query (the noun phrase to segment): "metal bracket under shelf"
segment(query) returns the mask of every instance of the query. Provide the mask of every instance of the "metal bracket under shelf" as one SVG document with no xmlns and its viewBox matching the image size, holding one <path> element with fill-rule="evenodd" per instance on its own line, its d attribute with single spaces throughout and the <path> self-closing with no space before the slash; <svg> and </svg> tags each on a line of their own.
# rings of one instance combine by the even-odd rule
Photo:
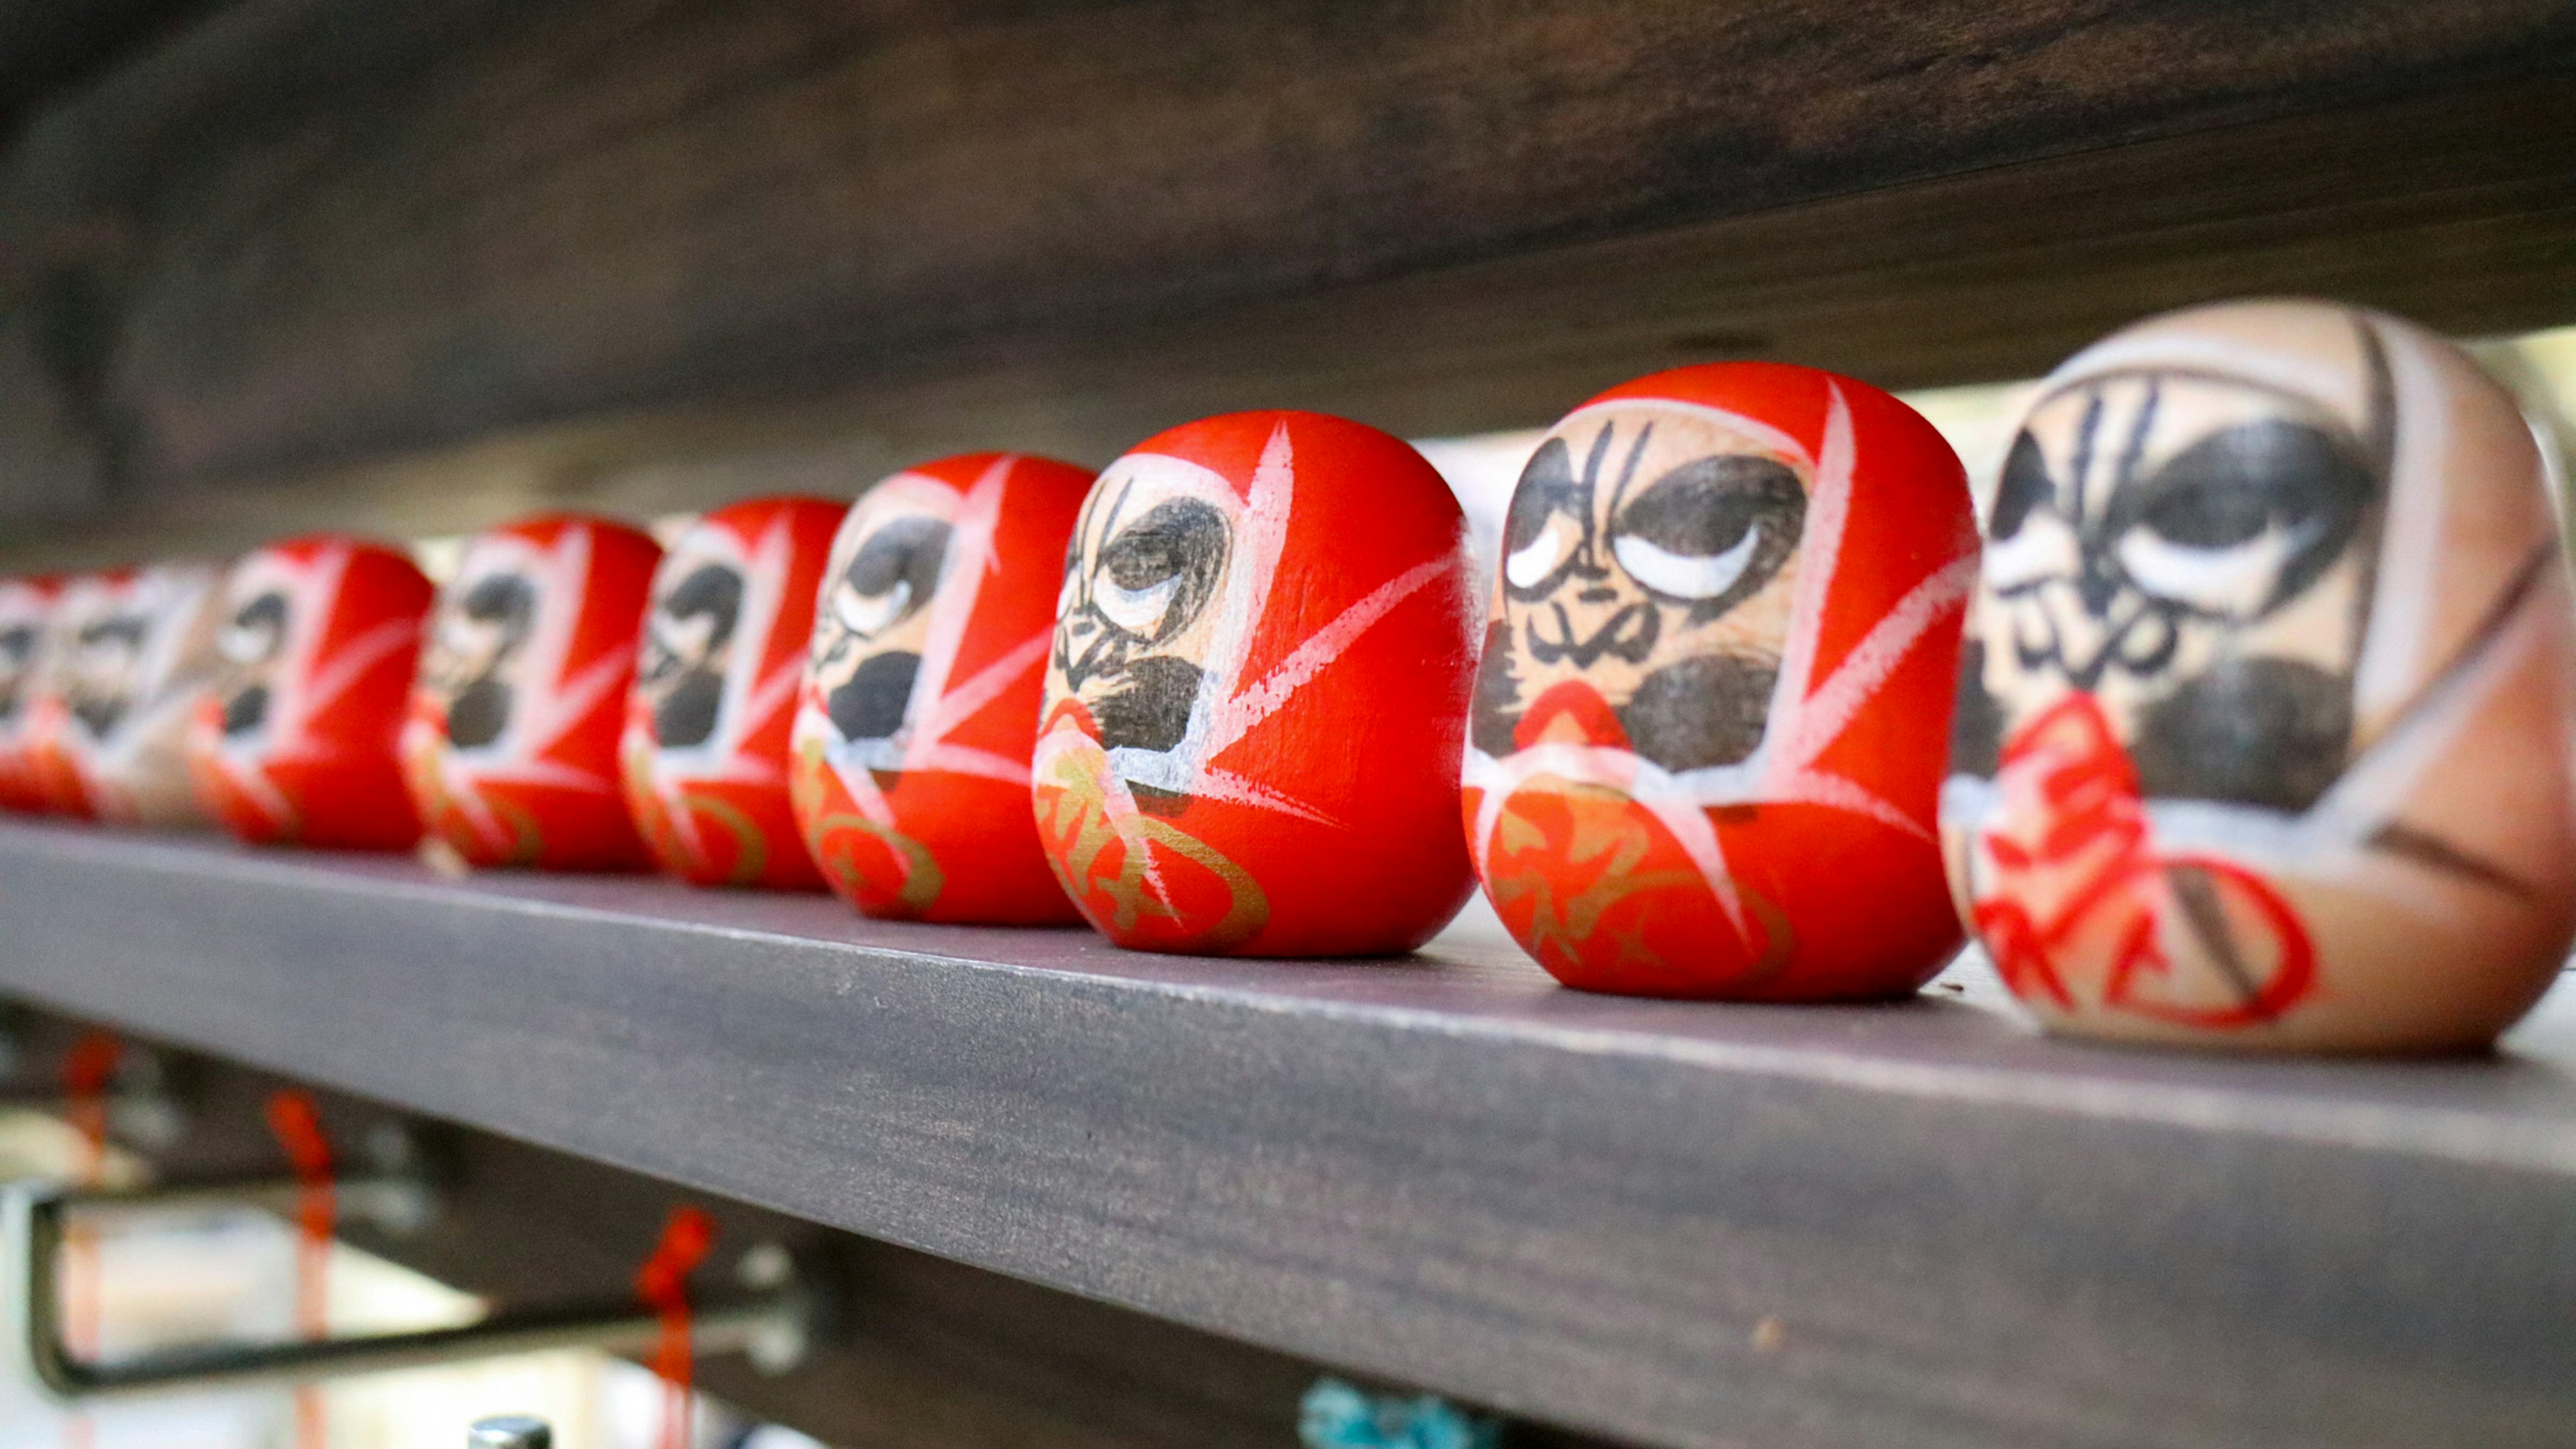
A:
<svg viewBox="0 0 2576 1449">
<path fill-rule="evenodd" d="M 571 1347 L 632 1352 L 655 1344 L 663 1326 L 655 1311 L 631 1298 L 499 1309 L 471 1325 L 313 1340 L 189 1345 L 103 1362 L 78 1358 L 64 1341 L 61 1265 L 67 1218 L 73 1211 L 253 1207 L 291 1214 L 300 1185 L 293 1178 L 259 1178 L 110 1189 L 22 1183 L 0 1187 L 0 1352 L 50 1398 L 62 1404 L 261 1382 L 298 1382 Z M 700 1354 L 743 1352 L 764 1372 L 783 1373 L 802 1358 L 822 1310 L 820 1291 L 785 1250 L 766 1244 L 743 1256 L 740 1289 L 693 1303 L 690 1319 L 693 1345 Z M 414 1174 L 379 1174 L 346 1178 L 334 1185 L 337 1214 L 399 1235 L 419 1230 L 436 1210 L 430 1184 Z"/>
</svg>

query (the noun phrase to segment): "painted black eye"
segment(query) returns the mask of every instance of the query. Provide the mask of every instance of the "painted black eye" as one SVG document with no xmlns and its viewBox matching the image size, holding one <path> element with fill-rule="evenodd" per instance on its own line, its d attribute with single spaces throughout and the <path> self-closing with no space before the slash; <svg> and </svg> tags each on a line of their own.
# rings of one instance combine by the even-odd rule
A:
<svg viewBox="0 0 2576 1449">
<path fill-rule="evenodd" d="M 434 657 L 441 678 L 451 689 L 466 689 L 473 678 L 487 678 L 523 645 L 535 622 L 537 593 L 534 581 L 520 574 L 501 572 L 486 575 L 475 581 L 439 620 L 438 637 L 445 658 Z M 463 745 L 457 734 L 458 702 L 450 702 L 450 743 Z"/>
<path fill-rule="evenodd" d="M 33 654 L 36 640 L 36 631 L 32 625 L 19 625 L 0 632 L 0 666 L 13 669 L 24 667 Z"/>
<path fill-rule="evenodd" d="M 738 622 L 745 589 L 742 573 L 725 565 L 709 564 L 685 576 L 657 602 L 656 610 L 670 626 L 683 626 L 704 637 L 704 647 L 711 650 L 729 642 Z"/>
<path fill-rule="evenodd" d="M 650 684 L 666 681 L 684 670 L 719 667 L 739 622 L 745 582 L 740 572 L 723 564 L 707 564 L 686 575 L 657 599 L 647 629 L 639 675 Z"/>
<path fill-rule="evenodd" d="M 1623 507 L 1611 526 L 1611 552 L 1630 576 L 1655 595 L 1691 606 L 1695 622 L 1714 617 L 1763 588 L 1789 558 L 1801 536 L 1806 495 L 1794 471 L 1773 458 L 1732 454 L 1698 459 L 1671 470 L 1645 488 Z"/>
<path fill-rule="evenodd" d="M 283 593 L 270 590 L 243 604 L 218 636 L 219 653 L 234 664 L 246 666 L 265 662 L 276 654 L 283 640 L 288 620 L 288 603 Z"/>
<path fill-rule="evenodd" d="M 1092 604 L 1113 627 L 1148 643 L 1168 639 L 1190 623 L 1207 604 L 1222 573 L 1231 535 L 1224 516 L 1213 506 L 1197 499 L 1177 498 L 1156 504 L 1101 549 Z"/>
<path fill-rule="evenodd" d="M 2109 521 L 2121 569 L 2142 588 L 2209 616 L 2255 618 L 2300 592 L 2344 553 L 2376 491 L 2373 478 L 2354 450 L 2329 432 L 2305 423 L 2276 419 L 2222 430 L 2198 441 L 2115 498 Z"/>
<path fill-rule="evenodd" d="M 1569 446 L 1562 438 L 1550 437 L 1536 450 L 1517 483 L 1505 521 L 1503 573 L 1506 586 L 1517 596 L 1533 598 L 1547 594 L 1581 550 L 1589 527 L 1589 504 L 1573 468 Z"/>
<path fill-rule="evenodd" d="M 872 533 L 853 556 L 833 594 L 832 609 L 840 624 L 862 638 L 872 638 L 919 612 L 936 588 L 951 534 L 950 525 L 930 517 L 915 515 L 894 519 Z"/>
<path fill-rule="evenodd" d="M 2222 548 L 2246 543 L 2274 523 L 2330 531 L 2356 520 L 2371 491 L 2368 473 L 2359 460 L 2322 430 L 2300 423 L 2275 420 L 2225 430 L 2200 441 L 2166 463 L 2150 481 L 2142 518 L 2162 537 L 2187 547 Z"/>
<path fill-rule="evenodd" d="M 722 631 L 728 638 L 738 616 L 744 590 L 743 575 L 737 570 L 725 564 L 708 564 L 695 569 L 663 594 L 658 606 L 663 612 L 675 617 L 709 617 L 718 621 Z"/>
<path fill-rule="evenodd" d="M 2053 487 L 2039 443 L 2025 431 L 2017 436 L 2005 460 L 1993 508 L 1988 536 L 1999 543 L 2017 535 L 2032 511 L 2053 498 Z"/>
<path fill-rule="evenodd" d="M 500 572 L 484 576 L 469 589 L 460 606 L 465 618 L 497 626 L 503 634 L 514 639 L 525 635 L 531 627 L 536 609 L 536 587 L 533 581 L 519 574 Z"/>
<path fill-rule="evenodd" d="M 149 620 L 138 615 L 119 615 L 91 622 L 80 630 L 79 643 L 84 649 L 139 652 L 149 632 Z"/>
</svg>

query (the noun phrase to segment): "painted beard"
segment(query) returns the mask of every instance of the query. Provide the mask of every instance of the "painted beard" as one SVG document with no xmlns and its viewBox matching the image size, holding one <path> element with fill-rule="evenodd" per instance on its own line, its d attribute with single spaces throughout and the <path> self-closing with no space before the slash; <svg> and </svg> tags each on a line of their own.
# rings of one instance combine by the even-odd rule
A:
<svg viewBox="0 0 2576 1449">
<path fill-rule="evenodd" d="M 715 734 L 723 703 L 724 677 L 721 668 L 702 665 L 688 669 L 662 691 L 653 708 L 656 739 L 662 748 L 687 748 L 705 745 Z"/>
<path fill-rule="evenodd" d="M 834 728 L 843 739 L 853 741 L 890 739 L 902 726 L 921 664 L 920 654 L 904 651 L 891 651 L 870 656 L 826 696 L 826 710 Z"/>
<path fill-rule="evenodd" d="M 503 735 L 510 717 L 513 692 L 510 685 L 486 671 L 456 690 L 449 704 L 447 714 L 449 744 L 455 748 L 469 750 L 489 747 Z"/>
<path fill-rule="evenodd" d="M 93 739 L 103 740 L 109 737 L 129 710 L 130 698 L 123 693 L 92 693 L 84 690 L 71 702 L 70 711 L 83 725 Z"/>
<path fill-rule="evenodd" d="M 254 683 L 236 692 L 226 701 L 222 715 L 223 733 L 227 738 L 238 738 L 256 733 L 266 722 L 270 700 L 270 691 L 264 683 Z"/>
<path fill-rule="evenodd" d="M 1204 674 L 1197 666 L 1175 656 L 1159 655 L 1137 659 L 1121 670 L 1115 688 L 1098 696 L 1092 708 L 1105 748 L 1129 747 L 1162 753 L 1179 745 L 1186 734 L 1190 717 Z"/>
<path fill-rule="evenodd" d="M 1770 656 L 1718 654 L 1675 662 L 1640 678 L 1627 698 L 1608 704 L 1633 752 L 1673 773 L 1741 762 L 1758 748 L 1766 730 L 1767 706 L 1778 676 L 1778 659 Z M 1499 758 L 1521 747 L 1516 735 L 1527 715 L 1511 668 L 1508 624 L 1489 625 L 1484 667 L 1478 673 L 1473 722 L 1475 746 Z"/>
<path fill-rule="evenodd" d="M 1994 508 L 1986 566 L 1992 598 L 1984 636 L 1965 647 L 1951 764 L 1954 772 L 1992 778 L 2015 730 L 2070 693 L 2096 700 L 2129 756 L 2145 797 L 2232 802 L 2294 814 L 2314 804 L 2340 776 L 2353 751 L 2353 665 L 2365 621 L 2368 556 L 2375 551 L 2384 467 L 2371 444 L 2301 400 L 2230 380 L 2150 372 L 2092 379 L 2038 403 L 2007 459 Z M 2367 349 L 2385 398 L 2385 361 Z"/>
</svg>

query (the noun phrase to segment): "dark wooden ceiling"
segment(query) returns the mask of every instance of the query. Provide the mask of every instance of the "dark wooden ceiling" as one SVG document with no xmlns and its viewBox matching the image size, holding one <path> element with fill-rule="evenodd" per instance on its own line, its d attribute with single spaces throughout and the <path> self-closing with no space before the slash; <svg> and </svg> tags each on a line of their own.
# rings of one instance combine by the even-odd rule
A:
<svg viewBox="0 0 2576 1449">
<path fill-rule="evenodd" d="M 0 158 L 0 530 L 261 487 L 281 473 L 610 413 L 791 397 L 839 397 L 852 424 L 902 447 L 1041 446 L 1095 459 L 1182 416 L 1259 401 L 1338 407 L 1411 434 L 1538 423 L 1600 381 L 1694 356 L 1767 354 L 1908 387 L 2024 374 L 2138 310 L 2242 290 L 2330 290 L 2463 330 L 2575 321 L 2576 9 L 2556 0 L 2357 0 L 2248 7 L 2229 0 L 1416 0 L 1396 6 L 1274 0 L 237 0 L 61 89 Z"/>
<path fill-rule="evenodd" d="M 213 0 L 0 0 L 0 138 L 8 137 L 51 96 L 109 68 L 132 51 L 169 35 L 213 7 Z"/>
</svg>

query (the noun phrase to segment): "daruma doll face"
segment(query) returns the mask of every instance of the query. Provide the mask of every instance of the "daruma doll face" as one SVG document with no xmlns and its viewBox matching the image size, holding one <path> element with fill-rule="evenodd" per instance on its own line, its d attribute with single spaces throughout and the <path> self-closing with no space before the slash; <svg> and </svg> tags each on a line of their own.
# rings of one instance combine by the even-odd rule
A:
<svg viewBox="0 0 2576 1449">
<path fill-rule="evenodd" d="M 617 750 L 650 582 L 661 551 L 648 534 L 609 519 L 548 514 L 487 532 L 468 542 L 455 577 L 439 594 L 403 740 L 405 767 L 414 798 L 428 827 L 470 864 L 565 869 L 631 869 L 650 863 L 622 796 Z"/>
<path fill-rule="evenodd" d="M 822 587 L 795 730 L 794 802 L 809 847 L 835 889 L 871 916 L 994 924 L 1064 923 L 1079 920 L 1048 869 L 1028 807 L 1029 772 L 1062 558 L 1092 474 L 1071 465 L 1006 454 L 972 454 L 924 464 L 879 482 L 852 507 L 838 531 Z"/>
<path fill-rule="evenodd" d="M 1976 552 L 1959 462 L 1929 424 L 1889 395 L 1829 373 L 1769 364 L 1714 364 L 1646 377 L 1585 404 L 1549 432 L 1525 469 L 1509 510 L 1475 703 L 1464 800 L 1468 837 L 1499 915 L 1542 965 L 1572 986 L 1641 994 L 1798 1000 L 1881 996 L 1913 990 L 1956 950 L 1959 930 L 1943 896 L 1933 827 L 1949 681 Z"/>
<path fill-rule="evenodd" d="M 770 498 L 736 503 L 703 516 L 677 541 L 654 575 L 621 747 L 624 785 L 632 815 L 662 868 L 694 883 L 805 889 L 823 884 L 796 828 L 788 789 L 790 733 L 813 621 L 816 592 L 845 505 L 815 498 Z"/>
<path fill-rule="evenodd" d="M 60 617 L 56 675 L 60 711 L 47 731 L 47 750 L 79 812 L 112 822 L 173 826 L 202 822 L 187 768 L 185 741 L 196 702 L 214 676 L 223 573 L 210 565 L 168 564 L 94 577 L 80 593 L 81 607 Z"/>
<path fill-rule="evenodd" d="M 1473 884 L 1454 830 L 1456 772 L 1471 665 L 1468 564 L 1461 515 L 1445 483 L 1408 445 L 1368 427 L 1309 413 L 1247 413 L 1208 419 L 1156 436 L 1110 466 L 1091 490 L 1064 561 L 1034 780 L 1039 832 L 1064 888 L 1089 921 L 1122 946 L 1255 955 L 1344 955 L 1411 950 L 1447 922 Z"/>
<path fill-rule="evenodd" d="M 231 831 L 249 841 L 367 849 L 408 849 L 419 837 L 418 821 L 401 778 L 397 744 L 416 671 L 422 627 L 435 590 L 406 554 L 392 547 L 337 535 L 316 535 L 267 546 L 236 563 L 225 584 L 215 638 L 220 658 L 213 687 L 197 702 L 187 744 L 199 802 Z"/>
<path fill-rule="evenodd" d="M 2205 307 L 2142 322 L 2078 355 L 2048 379 L 2027 411 L 1998 482 L 1942 818 L 1959 902 L 2014 990 L 2051 1028 L 2096 1035 L 2284 1048 L 2423 1049 L 2484 1044 L 2552 980 L 2576 927 L 2576 834 L 2567 761 L 2570 609 L 2559 541 L 2531 434 L 2508 396 L 2451 346 L 2396 318 L 2321 303 L 2275 302 Z"/>
<path fill-rule="evenodd" d="M 115 601 L 134 573 L 130 568 L 75 574 L 61 581 L 46 610 L 42 644 L 35 652 L 42 666 L 30 672 L 25 684 L 18 747 L 26 782 L 36 809 L 77 818 L 94 818 L 96 810 L 79 764 L 80 747 L 90 721 L 97 718 L 98 649 L 84 646 L 83 638 L 102 628 L 115 611 Z M 88 703 L 87 720 L 73 712 L 76 701 Z"/>
</svg>

